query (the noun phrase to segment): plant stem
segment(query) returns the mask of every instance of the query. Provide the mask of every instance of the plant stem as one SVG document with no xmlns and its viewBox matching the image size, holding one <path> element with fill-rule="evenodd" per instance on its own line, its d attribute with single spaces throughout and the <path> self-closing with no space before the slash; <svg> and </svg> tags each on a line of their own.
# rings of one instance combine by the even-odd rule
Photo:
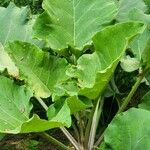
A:
<svg viewBox="0 0 150 150">
<path fill-rule="evenodd" d="M 70 148 L 65 145 L 61 142 L 57 140 L 48 134 L 46 133 L 40 133 L 39 135 L 44 138 L 46 139 L 55 145 L 62 150 L 70 150 Z"/>
<path fill-rule="evenodd" d="M 76 138 L 79 144 L 80 141 L 80 137 L 79 132 L 77 127 L 73 122 L 72 125 L 74 132 L 75 136 L 76 134 Z"/>
<path fill-rule="evenodd" d="M 99 138 L 94 145 L 94 146 L 98 147 L 96 146 L 100 145 L 103 140 L 104 136 L 104 131 Z"/>
<path fill-rule="evenodd" d="M 93 147 L 94 142 L 95 138 L 96 130 L 96 126 L 97 122 L 96 124 L 97 120 L 98 109 L 99 107 L 100 99 L 98 99 L 95 110 L 93 116 L 91 127 L 89 135 L 88 145 L 87 145 L 89 150 L 91 150 Z"/>
<path fill-rule="evenodd" d="M 90 113 L 89 119 L 86 127 L 85 134 L 85 141 L 84 145 L 87 146 L 88 144 L 90 131 L 91 129 L 92 121 L 95 109 L 95 105 L 94 105 Z"/>
<path fill-rule="evenodd" d="M 84 145 L 83 147 L 84 141 L 84 124 L 82 118 L 82 113 L 79 113 L 79 112 L 75 114 L 74 115 L 77 121 L 77 125 L 79 130 L 79 133 L 80 137 L 79 135 L 80 139 L 80 148 L 83 149 Z"/>
<path fill-rule="evenodd" d="M 76 150 L 80 150 L 78 144 L 72 135 L 63 127 L 61 128 L 60 128 L 64 134 L 65 134 L 68 139 L 73 145 L 76 149 Z M 48 107 L 47 106 L 41 98 L 37 97 L 36 97 L 39 102 L 46 111 L 48 110 Z M 51 142 L 52 142 L 52 141 L 51 140 Z"/>
<path fill-rule="evenodd" d="M 139 75 L 136 82 L 135 83 L 132 88 L 130 92 L 126 98 L 125 99 L 123 103 L 119 109 L 115 116 L 125 110 L 129 103 L 132 99 L 133 96 L 141 83 L 142 80 L 144 76 L 143 72 L 142 74 Z M 95 144 L 95 146 L 97 146 L 101 143 L 104 138 L 104 132 L 106 131 L 104 131 L 98 140 Z"/>
<path fill-rule="evenodd" d="M 103 107 L 103 103 L 104 99 L 100 97 L 97 102 L 97 103 L 93 117 L 91 128 L 90 133 L 88 144 L 88 149 L 91 150 L 93 149 L 94 145 L 96 132 L 100 116 L 101 116 L 102 109 Z"/>
<path fill-rule="evenodd" d="M 80 150 L 80 147 L 78 143 L 67 130 L 63 127 L 61 128 L 60 128 L 63 133 L 65 134 L 68 139 L 73 145 L 76 149 L 76 150 Z"/>
<path fill-rule="evenodd" d="M 43 108 L 47 111 L 48 109 L 48 107 L 40 97 L 36 97 L 36 98 Z"/>
<path fill-rule="evenodd" d="M 125 99 L 123 103 L 119 109 L 117 113 L 118 114 L 121 112 L 125 110 L 129 103 L 132 99 L 132 98 L 140 84 L 144 76 L 143 75 L 142 73 L 137 79 L 136 83 L 134 85 L 131 90 L 129 94 Z"/>
</svg>

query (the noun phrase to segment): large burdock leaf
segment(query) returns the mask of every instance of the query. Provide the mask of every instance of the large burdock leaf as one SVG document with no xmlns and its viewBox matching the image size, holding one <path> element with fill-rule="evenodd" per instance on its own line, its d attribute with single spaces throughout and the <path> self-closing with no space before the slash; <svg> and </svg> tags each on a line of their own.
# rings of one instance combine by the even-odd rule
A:
<svg viewBox="0 0 150 150">
<path fill-rule="evenodd" d="M 109 148 L 115 150 L 149 150 L 150 148 L 150 141 L 149 143 L 150 135 L 150 111 L 139 109 L 133 108 L 125 112 L 120 114 L 115 117 L 106 130 L 104 137 L 105 142 L 108 147 Z"/>
<path fill-rule="evenodd" d="M 0 117 L 0 132 L 4 132 L 9 130 L 13 130 L 13 129 L 18 127 L 23 122 L 27 120 L 28 120 L 29 114 L 32 108 L 32 106 L 29 101 L 32 95 L 32 93 L 28 90 L 26 89 L 22 86 L 20 87 L 14 84 L 14 82 L 9 79 L 5 78 L 7 77 L 0 76 L 0 112 L 1 110 Z"/>
<path fill-rule="evenodd" d="M 93 39 L 93 43 L 95 48 L 96 53 L 95 51 L 93 54 L 86 54 L 80 57 L 77 62 L 77 66 L 73 66 L 72 68 L 68 70 L 67 74 L 78 79 L 78 85 L 79 85 L 81 89 L 79 93 L 81 95 L 87 96 L 89 98 L 93 99 L 97 98 L 109 81 L 120 59 L 124 53 L 128 45 L 129 39 L 141 32 L 143 29 L 143 25 L 139 23 L 127 22 L 129 23 L 123 23 L 119 24 L 106 28 L 100 32 L 95 35 Z"/>
<path fill-rule="evenodd" d="M 19 8 L 14 5 L 16 4 L 10 3 L 8 7 L 7 8 L 1 7 L 0 8 L 0 42 L 4 45 L 10 41 L 19 40 L 24 41 L 28 41 L 36 43 L 37 41 L 32 39 L 32 27 L 35 20 L 36 19 L 31 19 L 28 13 L 29 13 L 29 9 L 26 7 Z"/>
<path fill-rule="evenodd" d="M 65 72 L 68 67 L 68 63 L 67 63 L 66 59 L 53 56 L 51 56 L 48 52 L 44 52 L 39 48 L 34 45 L 27 43 L 17 41 L 19 42 L 14 42 L 9 44 L 9 48 L 6 48 L 7 52 L 21 72 L 20 76 L 25 78 L 27 82 L 34 92 L 36 97 L 40 97 L 45 98 L 49 97 L 52 94 L 56 95 L 60 95 L 64 92 L 61 86 L 62 83 L 66 81 L 69 77 L 67 77 Z"/>
<path fill-rule="evenodd" d="M 11 80 L 5 77 L 1 76 L 0 77 L 0 112 L 1 110 L 0 117 L 0 132 L 3 133 L 11 133 L 15 134 L 20 133 L 39 132 L 47 130 L 52 128 L 65 126 L 69 127 L 71 122 L 70 114 L 70 110 L 66 102 L 65 101 L 63 105 L 59 106 L 59 109 L 55 109 L 58 111 L 47 121 L 47 120 L 40 119 L 37 115 L 33 115 L 33 117 L 29 119 L 30 112 L 32 108 L 32 104 L 30 103 L 30 99 L 32 95 L 31 91 L 27 89 L 23 86 L 19 86 L 17 85 Z M 49 107 L 49 111 L 51 110 Z"/>
<path fill-rule="evenodd" d="M 105 25 L 111 21 L 114 17 L 116 14 L 117 9 L 114 1 L 112 0 L 60 0 L 44 0 L 43 3 L 43 7 L 45 11 L 44 13 L 40 15 L 36 21 L 34 28 L 34 31 L 35 37 L 41 38 L 46 40 L 50 47 L 57 50 L 67 48 L 68 46 L 69 45 L 77 49 L 82 50 L 85 45 L 90 44 L 91 44 L 91 39 L 96 32 L 97 32 L 104 27 L 102 26 Z"/>
<path fill-rule="evenodd" d="M 9 74 L 16 77 L 19 75 L 19 72 L 17 68 L 10 58 L 8 54 L 5 52 L 4 48 L 0 42 L 0 72 L 2 72 L 7 68 Z"/>
</svg>

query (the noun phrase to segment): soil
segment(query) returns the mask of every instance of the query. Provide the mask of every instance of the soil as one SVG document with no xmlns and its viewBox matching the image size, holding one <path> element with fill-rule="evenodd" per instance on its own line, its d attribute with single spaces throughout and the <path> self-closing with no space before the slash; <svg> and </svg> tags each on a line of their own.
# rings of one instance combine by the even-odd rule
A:
<svg viewBox="0 0 150 150">
<path fill-rule="evenodd" d="M 19 134 L 21 135 L 6 135 L 2 141 L 0 141 L 0 150 L 60 150 L 57 147 L 45 139 L 41 138 L 39 135 L 35 134 L 21 134 L 23 135 Z M 69 144 L 66 138 L 63 134 L 60 134 L 61 131 L 56 130 L 51 133 L 52 136 L 56 138 L 62 142 L 67 145 L 69 145 Z"/>
</svg>

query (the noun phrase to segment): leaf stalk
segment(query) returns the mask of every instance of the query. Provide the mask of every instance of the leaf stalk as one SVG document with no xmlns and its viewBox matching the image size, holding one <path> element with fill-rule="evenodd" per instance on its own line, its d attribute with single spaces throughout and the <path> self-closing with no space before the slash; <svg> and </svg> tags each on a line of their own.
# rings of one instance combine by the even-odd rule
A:
<svg viewBox="0 0 150 150">
<path fill-rule="evenodd" d="M 143 80 L 144 75 L 142 74 L 140 74 L 138 78 L 137 79 L 137 80 L 133 86 L 130 92 L 123 102 L 117 113 L 118 114 L 124 111 L 132 99 L 132 98 L 137 90 L 139 86 L 140 85 L 142 80 Z"/>
<path fill-rule="evenodd" d="M 39 135 L 44 138 L 46 139 L 55 145 L 59 148 L 61 149 L 59 150 L 70 150 L 70 148 L 65 145 L 61 142 L 54 138 L 48 134 L 44 132 L 42 133 L 39 134 Z"/>
</svg>

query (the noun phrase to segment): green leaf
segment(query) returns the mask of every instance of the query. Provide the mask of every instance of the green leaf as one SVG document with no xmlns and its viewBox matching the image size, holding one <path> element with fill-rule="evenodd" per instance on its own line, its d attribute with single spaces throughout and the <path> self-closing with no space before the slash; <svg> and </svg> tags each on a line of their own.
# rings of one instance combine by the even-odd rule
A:
<svg viewBox="0 0 150 150">
<path fill-rule="evenodd" d="M 53 93 L 52 98 L 52 99 L 56 101 L 60 99 L 61 96 L 68 96 L 68 95 L 72 97 L 73 96 L 77 96 L 78 94 L 79 89 L 78 88 L 76 82 L 77 81 L 75 81 L 71 78 L 70 78 L 64 82 L 60 85 L 56 87 L 54 92 L 56 93 Z M 66 70 L 68 67 L 70 66 L 66 67 Z"/>
<path fill-rule="evenodd" d="M 105 150 L 105 144 L 106 143 L 102 142 L 98 150 Z"/>
<path fill-rule="evenodd" d="M 71 111 L 71 113 L 80 112 L 78 111 L 85 110 L 87 108 L 89 108 L 93 106 L 92 101 L 85 97 L 80 96 L 82 97 L 73 96 L 66 99 L 66 100 Z"/>
<path fill-rule="evenodd" d="M 145 14 L 142 10 L 138 9 L 134 9 L 130 11 L 129 15 L 129 19 L 132 20 L 136 21 L 140 21 L 146 24 L 150 24 L 150 15 L 149 14 Z"/>
<path fill-rule="evenodd" d="M 131 19 L 132 20 L 130 17 L 132 11 L 134 14 L 133 10 L 138 9 L 142 11 L 143 12 L 144 12 L 148 9 L 146 5 L 143 0 L 131 0 L 133 1 L 129 0 L 120 0 L 119 3 L 119 8 L 117 16 L 116 20 L 117 18 L 117 21 L 121 22 L 119 21 L 123 22 L 121 21 L 126 21 Z"/>
<path fill-rule="evenodd" d="M 145 78 L 147 86 L 148 85 L 150 85 L 150 71 L 149 71 L 145 73 Z"/>
<path fill-rule="evenodd" d="M 19 133 L 40 132 L 47 130 L 52 128 L 65 126 L 69 127 L 70 125 L 71 120 L 70 116 L 70 112 L 69 108 L 65 102 L 64 105 L 59 106 L 60 108 L 56 114 L 51 118 L 50 117 L 49 121 L 42 119 L 40 119 L 37 115 L 33 115 L 32 118 L 29 118 L 30 114 L 30 112 L 33 106 L 30 102 L 30 97 L 31 99 L 32 95 L 31 91 L 27 89 L 23 86 L 19 86 L 17 85 L 11 80 L 5 77 L 1 76 L 0 77 L 0 112 L 1 110 L 0 117 L 0 133 L 10 133 L 15 134 Z"/>
<path fill-rule="evenodd" d="M 64 104 L 60 104 L 54 107 L 54 105 L 50 106 L 47 113 L 48 119 L 48 121 L 43 119 L 41 119 L 36 115 L 35 115 L 23 124 L 20 129 L 21 131 L 21 133 L 38 132 L 40 132 L 54 128 L 66 126 L 66 127 L 70 127 L 71 123 L 70 109 L 69 108 L 67 104 L 67 102 L 62 103 Z"/>
<path fill-rule="evenodd" d="M 64 127 L 64 126 L 71 127 L 68 124 L 68 120 L 71 120 L 67 118 L 67 120 L 66 118 L 67 122 L 63 122 L 66 120 L 62 120 L 64 121 L 62 122 L 61 123 L 62 119 L 61 117 L 59 122 L 59 117 L 57 120 L 53 120 L 53 119 L 48 121 L 43 119 L 41 119 L 36 115 L 34 115 L 34 116 L 22 124 L 22 126 L 16 129 L 11 131 L 7 131 L 6 133 L 11 133 L 15 134 L 19 133 L 23 133 L 38 132 L 42 132 L 53 128 Z"/>
<path fill-rule="evenodd" d="M 70 109 L 67 103 L 67 101 L 60 101 L 62 100 L 58 101 L 54 104 L 50 106 L 47 112 L 48 119 L 51 120 L 55 121 L 57 122 L 58 120 L 63 123 L 67 125 L 66 126 L 70 127 L 71 125 Z"/>
<path fill-rule="evenodd" d="M 141 61 L 141 57 L 144 50 L 147 44 L 148 40 L 150 37 L 150 32 L 149 28 L 150 20 L 150 15 L 148 14 L 147 13 L 148 8 L 146 4 L 145 4 L 143 0 L 133 0 L 135 1 L 127 0 L 122 0 L 120 1 L 119 2 L 119 9 L 117 17 L 117 19 L 119 22 L 132 20 L 133 21 L 139 21 L 144 23 L 146 28 L 145 29 L 143 33 L 137 37 L 135 39 L 130 45 L 130 47 L 132 50 L 136 58 L 138 58 L 140 62 Z"/>
<path fill-rule="evenodd" d="M 142 58 L 142 54 L 147 45 L 148 41 L 150 37 L 150 30 L 147 28 L 146 28 L 143 33 L 144 34 L 139 35 L 141 36 L 136 37 L 134 41 L 130 44 L 130 46 L 132 50 L 132 51 L 137 59 L 138 59 L 140 62 Z"/>
<path fill-rule="evenodd" d="M 9 130 L 13 130 L 13 129 L 18 127 L 19 126 L 28 119 L 30 111 L 31 111 L 32 107 L 31 103 L 29 101 L 32 96 L 32 93 L 23 86 L 20 87 L 16 85 L 15 84 L 14 82 L 7 78 L 2 76 L 0 76 L 0 112 L 1 110 L 0 117 L 0 132 L 6 132 Z"/>
<path fill-rule="evenodd" d="M 29 15 L 29 9 L 26 7 L 19 8 L 14 5 L 16 4 L 10 3 L 8 7 L 7 8 L 1 7 L 0 8 L 0 41 L 2 44 L 3 45 L 7 45 L 5 44 L 9 42 L 8 41 L 20 40 L 23 41 L 37 43 L 37 44 L 40 43 L 36 40 L 32 39 L 32 27 L 34 23 L 35 19 L 31 19 Z"/>
<path fill-rule="evenodd" d="M 116 150 L 149 150 L 150 148 L 150 141 L 149 143 L 150 135 L 150 111 L 139 109 L 133 108 L 125 112 L 120 114 L 116 116 L 106 129 L 104 137 L 105 144 L 111 149 Z"/>
<path fill-rule="evenodd" d="M 38 97 L 46 98 L 50 96 L 52 94 L 56 96 L 57 95 L 63 95 L 65 91 L 62 88 L 61 84 L 62 84 L 70 77 L 67 77 L 65 72 L 68 67 L 68 63 L 67 62 L 64 58 L 60 58 L 53 56 L 51 56 L 48 52 L 44 52 L 40 49 L 34 45 L 27 43 L 21 42 L 17 41 L 19 42 L 14 42 L 9 44 L 9 48 L 6 49 L 9 55 L 15 63 L 18 68 L 19 68 L 21 72 L 20 76 L 25 78 L 27 82 L 34 92 L 35 96 Z"/>
<path fill-rule="evenodd" d="M 145 13 L 140 10 L 135 10 L 137 9 L 133 10 L 130 12 L 131 18 L 130 16 L 131 20 L 137 20 L 143 22 L 145 24 L 146 28 L 143 33 L 136 38 L 131 44 L 130 47 L 132 50 L 136 58 L 138 58 L 141 62 L 142 56 L 142 54 L 144 50 L 147 46 L 149 44 L 148 41 L 150 38 L 150 32 L 149 28 L 150 20 L 150 15 L 148 14 L 143 14 Z"/>
<path fill-rule="evenodd" d="M 143 63 L 144 67 L 145 72 L 146 71 L 150 69 L 150 37 L 145 48 L 142 54 Z"/>
<path fill-rule="evenodd" d="M 45 12 L 38 17 L 34 26 L 34 31 L 35 37 L 37 37 L 41 39 L 45 39 L 50 47 L 53 49 L 57 49 L 58 50 L 68 48 L 66 47 L 71 46 L 77 49 L 82 50 L 85 45 L 91 44 L 91 39 L 95 33 L 99 31 L 101 29 L 108 23 L 113 20 L 116 14 L 117 9 L 115 4 L 113 0 L 79 0 L 57 0 L 53 1 L 45 0 L 43 2 L 43 7 L 45 11 Z"/>
<path fill-rule="evenodd" d="M 17 68 L 10 58 L 8 54 L 5 52 L 4 48 L 0 42 L 0 72 L 2 72 L 7 68 L 9 74 L 16 77 L 19 75 L 19 72 Z"/>
<path fill-rule="evenodd" d="M 150 111 L 150 91 L 145 95 L 144 96 L 141 100 L 140 102 L 142 102 L 137 106 L 140 108 L 145 109 Z"/>
<path fill-rule="evenodd" d="M 124 53 L 128 45 L 128 40 L 139 33 L 143 30 L 143 25 L 139 23 L 128 22 L 128 23 L 117 24 L 113 26 L 107 28 L 103 30 L 94 36 L 93 41 L 94 46 L 96 51 L 92 54 L 85 54 L 79 58 L 77 62 L 77 66 L 72 67 L 72 68 L 67 71 L 67 74 L 78 79 L 78 85 L 81 89 L 79 93 L 81 95 L 83 95 L 91 99 L 94 99 L 98 97 L 104 89 L 112 75 L 120 59 Z"/>
</svg>

